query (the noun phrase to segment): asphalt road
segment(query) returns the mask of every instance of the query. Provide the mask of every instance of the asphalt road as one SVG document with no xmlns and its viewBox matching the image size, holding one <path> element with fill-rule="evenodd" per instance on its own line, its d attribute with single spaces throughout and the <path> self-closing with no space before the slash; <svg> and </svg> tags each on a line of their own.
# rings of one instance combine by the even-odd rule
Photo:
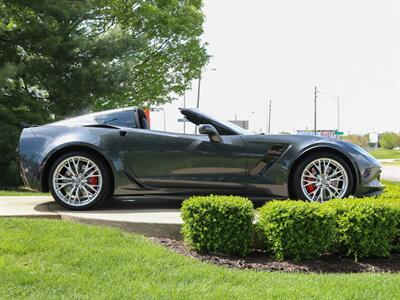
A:
<svg viewBox="0 0 400 300">
<path fill-rule="evenodd" d="M 400 166 L 382 166 L 382 169 L 381 178 L 386 180 L 395 181 L 400 181 Z"/>
</svg>

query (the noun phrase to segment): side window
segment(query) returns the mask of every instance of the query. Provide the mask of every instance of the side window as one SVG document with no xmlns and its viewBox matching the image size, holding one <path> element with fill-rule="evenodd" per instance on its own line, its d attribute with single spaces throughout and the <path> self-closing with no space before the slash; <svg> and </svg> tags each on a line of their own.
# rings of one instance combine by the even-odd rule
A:
<svg viewBox="0 0 400 300">
<path fill-rule="evenodd" d="M 117 126 L 133 128 L 136 128 L 135 116 L 133 111 L 123 111 L 119 112 L 110 114 L 97 116 L 95 119 L 100 124 L 104 124 Z"/>
</svg>

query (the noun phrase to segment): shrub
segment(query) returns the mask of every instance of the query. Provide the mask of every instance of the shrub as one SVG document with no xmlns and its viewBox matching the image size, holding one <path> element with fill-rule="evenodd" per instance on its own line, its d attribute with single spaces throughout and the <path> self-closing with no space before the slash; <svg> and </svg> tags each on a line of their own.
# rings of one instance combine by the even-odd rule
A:
<svg viewBox="0 0 400 300">
<path fill-rule="evenodd" d="M 385 149 L 392 149 L 400 146 L 400 135 L 393 132 L 385 132 L 380 135 L 380 139 L 379 140 L 381 147 L 383 147 Z"/>
<path fill-rule="evenodd" d="M 297 201 L 273 201 L 265 205 L 259 209 L 259 225 L 263 230 L 267 250 L 269 250 L 275 255 L 276 259 L 281 260 L 287 258 L 295 260 L 302 260 L 311 259 L 320 255 L 327 251 L 334 240 L 335 224 L 332 212 L 328 207 L 322 206 L 320 204 Z"/>
<path fill-rule="evenodd" d="M 194 250 L 199 251 L 217 252 L 231 254 L 245 255 L 250 252 L 250 247 L 254 228 L 253 224 L 254 218 L 254 211 L 252 202 L 246 198 L 235 196 L 221 196 L 209 195 L 211 196 L 192 197 L 184 201 L 181 210 L 184 223 L 182 230 L 185 242 Z"/>
<path fill-rule="evenodd" d="M 377 199 L 382 199 L 389 200 L 390 202 L 397 201 L 400 205 L 400 183 L 388 183 L 384 182 L 385 186 L 385 190 L 384 193 L 378 196 Z"/>
<path fill-rule="evenodd" d="M 395 217 L 397 221 L 396 236 L 393 242 L 393 250 L 400 253 L 400 184 L 391 184 L 387 186 L 387 188 L 384 194 L 383 194 L 378 198 L 374 198 L 374 202 L 380 203 L 391 206 L 395 213 Z"/>
<path fill-rule="evenodd" d="M 371 198 L 357 199 L 335 200 L 328 202 L 323 206 L 328 206 L 334 209 L 336 224 L 336 231 L 335 250 L 342 254 L 354 256 L 355 260 L 359 258 L 371 256 L 379 256 L 383 257 L 388 256 L 398 233 L 399 206 L 387 200 L 382 200 Z"/>
</svg>

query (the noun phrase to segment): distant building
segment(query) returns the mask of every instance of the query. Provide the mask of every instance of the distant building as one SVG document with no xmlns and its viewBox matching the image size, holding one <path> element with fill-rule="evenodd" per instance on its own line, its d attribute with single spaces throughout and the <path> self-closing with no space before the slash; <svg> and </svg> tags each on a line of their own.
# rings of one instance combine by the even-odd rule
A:
<svg viewBox="0 0 400 300">
<path fill-rule="evenodd" d="M 231 120 L 228 122 L 230 122 L 244 129 L 248 130 L 249 128 L 249 121 L 247 120 Z"/>
</svg>

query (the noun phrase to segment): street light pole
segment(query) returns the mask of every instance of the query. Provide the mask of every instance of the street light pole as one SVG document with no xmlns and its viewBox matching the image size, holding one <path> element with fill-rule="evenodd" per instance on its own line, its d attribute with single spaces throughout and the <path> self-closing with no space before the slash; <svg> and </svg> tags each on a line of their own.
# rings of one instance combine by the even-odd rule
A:
<svg viewBox="0 0 400 300">
<path fill-rule="evenodd" d="M 185 91 L 184 96 L 183 100 L 184 98 L 184 102 L 183 105 L 185 110 L 186 106 L 186 92 Z M 184 120 L 183 125 L 183 133 L 186 134 L 186 123 Z"/>
<path fill-rule="evenodd" d="M 198 109 L 199 108 L 200 100 L 201 83 L 201 73 L 198 80 L 198 85 L 197 100 L 197 104 L 196 108 Z"/>
<path fill-rule="evenodd" d="M 199 109 L 200 101 L 200 97 L 201 85 L 202 75 L 201 73 L 198 79 L 198 84 L 197 101 L 197 106 L 196 104 L 197 109 Z M 197 134 L 197 125 L 195 128 L 195 134 Z M 217 70 L 216 68 L 212 68 L 211 71 L 215 71 Z"/>
<path fill-rule="evenodd" d="M 163 108 L 163 121 L 164 125 L 163 123 L 164 127 L 164 133 L 166 130 L 166 115 L 165 108 Z"/>
<path fill-rule="evenodd" d="M 314 90 L 314 135 L 317 135 L 317 96 L 318 90 L 317 92 L 317 88 L 315 85 Z"/>
<path fill-rule="evenodd" d="M 340 99 L 341 98 L 337 97 L 337 131 L 340 131 Z"/>
<path fill-rule="evenodd" d="M 201 83 L 201 73 L 198 79 L 198 86 L 197 99 L 197 103 L 196 108 L 199 109 L 200 99 Z M 197 126 L 195 126 L 195 134 L 197 134 Z"/>
<path fill-rule="evenodd" d="M 340 131 L 340 98 L 339 96 L 324 92 L 325 91 L 318 91 L 318 93 L 319 93 L 326 96 L 333 98 L 337 100 L 337 131 Z"/>
<path fill-rule="evenodd" d="M 268 134 L 270 134 L 271 130 L 271 114 L 272 108 L 271 110 L 272 104 L 272 100 L 270 100 L 269 103 L 269 110 L 268 125 Z"/>
<path fill-rule="evenodd" d="M 195 107 L 199 108 L 200 102 L 200 97 L 201 85 L 202 75 L 201 73 L 198 79 L 198 85 L 197 100 L 197 106 Z M 217 71 L 217 69 L 215 68 L 211 68 L 211 71 Z"/>
</svg>

